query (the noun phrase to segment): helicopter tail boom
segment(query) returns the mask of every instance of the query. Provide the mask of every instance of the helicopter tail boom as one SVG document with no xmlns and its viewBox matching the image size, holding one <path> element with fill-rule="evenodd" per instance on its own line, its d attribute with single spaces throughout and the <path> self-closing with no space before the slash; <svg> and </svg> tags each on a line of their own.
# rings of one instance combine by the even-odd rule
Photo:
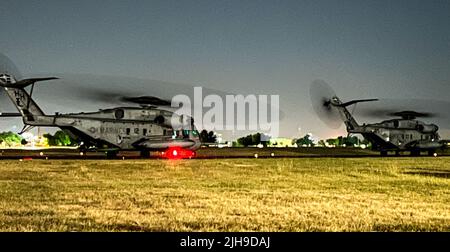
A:
<svg viewBox="0 0 450 252">
<path fill-rule="evenodd" d="M 36 103 L 32 98 L 30 94 L 23 88 L 9 87 L 3 87 L 11 100 L 22 116 L 25 123 L 29 121 L 34 121 L 34 116 L 46 116 L 42 110 Z"/>
<path fill-rule="evenodd" d="M 361 127 L 356 121 L 353 116 L 347 109 L 348 106 L 363 102 L 377 101 L 379 99 L 363 99 L 353 100 L 343 103 L 336 95 L 329 100 L 330 105 L 328 106 L 333 106 L 338 110 L 340 115 L 346 126 L 348 132 L 351 133 L 357 133 L 360 131 L 357 129 Z"/>
<path fill-rule="evenodd" d="M 375 101 L 379 99 L 364 99 L 352 100 L 347 102 L 343 102 L 339 99 L 334 91 L 329 84 L 322 80 L 316 80 L 311 83 L 310 89 L 310 94 L 313 107 L 314 110 L 321 120 L 330 127 L 335 129 L 339 128 L 342 124 L 343 121 L 346 125 L 348 133 L 357 133 L 361 127 L 356 121 L 352 115 L 347 109 L 348 106 L 353 105 L 357 103 L 364 102 Z"/>
</svg>

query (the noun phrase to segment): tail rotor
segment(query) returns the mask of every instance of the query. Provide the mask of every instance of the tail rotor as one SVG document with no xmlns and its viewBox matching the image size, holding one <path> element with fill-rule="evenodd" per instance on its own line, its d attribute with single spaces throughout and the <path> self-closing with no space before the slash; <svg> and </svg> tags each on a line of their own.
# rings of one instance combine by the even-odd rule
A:
<svg viewBox="0 0 450 252">
<path fill-rule="evenodd" d="M 325 81 L 321 80 L 314 80 L 310 87 L 310 95 L 313 109 L 320 119 L 324 123 L 331 128 L 336 129 L 340 127 L 343 122 L 341 118 L 340 114 L 337 108 L 332 105 L 332 100 L 336 95 L 333 89 Z"/>
</svg>

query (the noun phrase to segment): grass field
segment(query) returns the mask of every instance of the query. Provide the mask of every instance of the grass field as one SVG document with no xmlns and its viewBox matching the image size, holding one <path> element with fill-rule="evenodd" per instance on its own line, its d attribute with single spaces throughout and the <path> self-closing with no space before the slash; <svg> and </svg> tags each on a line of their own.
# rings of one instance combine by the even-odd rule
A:
<svg viewBox="0 0 450 252">
<path fill-rule="evenodd" d="M 400 157 L 396 158 L 315 158 L 176 160 L 36 160 L 29 161 L 7 160 L 0 161 L 0 231 L 7 231 L 450 231 L 450 157 L 424 157 L 418 158 Z"/>
</svg>

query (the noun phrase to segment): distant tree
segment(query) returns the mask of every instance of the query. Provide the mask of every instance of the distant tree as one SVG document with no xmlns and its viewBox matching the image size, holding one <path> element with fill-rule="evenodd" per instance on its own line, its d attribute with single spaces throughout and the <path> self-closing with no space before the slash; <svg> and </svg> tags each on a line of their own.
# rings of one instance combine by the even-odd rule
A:
<svg viewBox="0 0 450 252">
<path fill-rule="evenodd" d="M 269 144 L 269 141 L 263 141 L 261 140 L 262 134 L 260 133 L 254 133 L 256 134 L 251 134 L 244 137 L 239 138 L 237 141 L 237 142 L 239 145 L 247 147 L 247 146 L 263 144 L 261 145 L 266 146 Z"/>
<path fill-rule="evenodd" d="M 23 138 L 19 135 L 10 131 L 6 132 L 1 132 L 0 135 L 0 142 L 5 142 L 6 145 L 10 146 L 13 144 L 20 144 Z"/>
<path fill-rule="evenodd" d="M 352 136 L 354 137 L 345 137 L 344 140 L 344 144 L 347 146 L 352 147 L 358 144 L 359 140 L 356 136 Z"/>
<path fill-rule="evenodd" d="M 216 143 L 217 139 L 217 137 L 213 131 L 209 131 L 208 134 L 207 140 L 209 140 L 206 142 L 212 143 Z"/>
<path fill-rule="evenodd" d="M 343 146 L 344 142 L 344 140 L 343 136 L 338 136 L 336 140 L 337 144 L 337 146 Z"/>
<path fill-rule="evenodd" d="M 261 134 L 259 133 L 258 133 L 251 135 L 251 137 L 252 145 L 256 145 L 260 144 L 261 140 Z"/>
<path fill-rule="evenodd" d="M 242 146 L 246 147 L 250 145 L 253 145 L 252 137 L 251 135 L 247 135 L 247 136 L 239 138 L 240 139 L 237 139 L 238 144 Z"/>
<path fill-rule="evenodd" d="M 204 130 L 201 131 L 199 135 L 200 141 L 203 143 L 215 143 L 217 142 L 217 138 L 216 134 L 212 131 L 208 131 L 204 129 Z"/>
<path fill-rule="evenodd" d="M 204 129 L 200 132 L 199 137 L 201 142 L 204 143 L 208 142 L 208 131 Z"/>
<path fill-rule="evenodd" d="M 68 146 L 72 145 L 72 142 L 70 137 L 66 132 L 62 131 L 57 131 L 54 136 L 57 139 L 58 145 L 64 146 Z"/>
<path fill-rule="evenodd" d="M 326 142 L 328 145 L 337 146 L 339 145 L 339 143 L 338 139 L 330 138 L 331 139 L 326 139 Z"/>
<path fill-rule="evenodd" d="M 55 146 L 57 145 L 54 136 L 49 133 L 47 133 L 42 136 L 46 139 L 47 139 L 47 142 L 49 146 Z"/>
<path fill-rule="evenodd" d="M 299 148 L 300 147 L 301 147 L 305 145 L 308 146 L 314 146 L 314 143 L 309 134 L 306 134 L 305 136 L 296 140 L 295 142 Z"/>
<path fill-rule="evenodd" d="M 339 147 L 345 146 L 348 147 L 352 147 L 358 144 L 359 142 L 359 140 L 357 136 L 347 137 L 340 136 L 336 138 L 327 139 L 326 141 L 329 145 L 333 145 Z"/>
<path fill-rule="evenodd" d="M 48 133 L 43 135 L 46 139 L 47 137 L 48 144 L 51 146 L 69 146 L 74 145 L 77 143 L 76 139 L 73 138 L 67 133 L 65 131 L 59 130 L 53 135 L 52 135 Z"/>
</svg>

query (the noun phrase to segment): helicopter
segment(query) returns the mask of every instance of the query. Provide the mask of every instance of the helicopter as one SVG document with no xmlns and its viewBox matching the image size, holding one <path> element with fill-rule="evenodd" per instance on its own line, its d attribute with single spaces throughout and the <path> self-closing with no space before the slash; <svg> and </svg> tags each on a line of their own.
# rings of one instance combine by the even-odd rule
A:
<svg viewBox="0 0 450 252">
<path fill-rule="evenodd" d="M 432 117 L 432 113 L 419 112 L 408 110 L 386 113 L 394 118 L 377 123 L 359 125 L 347 107 L 358 103 L 379 101 L 376 99 L 361 99 L 344 102 L 337 97 L 333 89 L 325 82 L 321 80 L 314 80 L 310 87 L 310 92 L 313 109 L 322 121 L 329 126 L 333 128 L 338 128 L 344 122 L 348 134 L 360 134 L 372 144 L 372 148 L 379 151 L 381 156 L 387 156 L 389 151 L 394 151 L 396 156 L 405 151 L 409 152 L 411 156 L 419 156 L 422 151 L 426 151 L 430 156 L 436 155 L 436 150 L 447 148 L 449 140 L 441 140 L 438 131 L 439 127 L 435 124 L 428 124 L 416 118 Z"/>
<path fill-rule="evenodd" d="M 22 117 L 24 126 L 19 135 L 35 127 L 57 127 L 65 131 L 78 140 L 80 144 L 79 148 L 83 153 L 93 147 L 100 146 L 106 147 L 106 154 L 108 158 L 115 158 L 120 150 L 139 150 L 141 157 L 150 157 L 150 151 L 160 151 L 168 157 L 173 158 L 190 158 L 194 156 L 196 151 L 201 145 L 199 135 L 194 124 L 193 118 L 187 115 L 180 115 L 168 110 L 159 107 L 170 106 L 171 102 L 154 96 L 124 97 L 127 101 L 139 104 L 141 106 L 126 106 L 104 109 L 94 112 L 84 112 L 63 114 L 59 113 L 52 115 L 45 114 L 32 97 L 35 84 L 40 82 L 58 79 L 57 77 L 51 77 L 20 79 L 20 74 L 17 68 L 7 56 L 0 54 L 0 85 L 9 97 L 19 113 L 1 113 L 0 117 Z M 25 89 L 30 86 L 30 91 Z"/>
</svg>

